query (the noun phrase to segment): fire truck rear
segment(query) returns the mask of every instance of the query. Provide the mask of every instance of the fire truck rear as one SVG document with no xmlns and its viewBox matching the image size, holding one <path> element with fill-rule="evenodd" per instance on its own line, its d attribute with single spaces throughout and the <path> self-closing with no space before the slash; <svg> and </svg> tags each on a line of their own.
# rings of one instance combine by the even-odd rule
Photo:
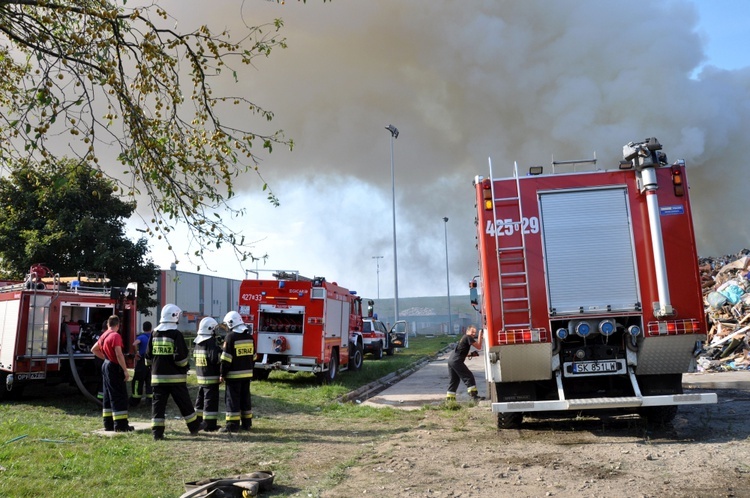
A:
<svg viewBox="0 0 750 498">
<path fill-rule="evenodd" d="M 25 386 L 31 383 L 58 384 L 64 382 L 77 385 L 89 397 L 101 379 L 101 372 L 90 349 L 102 331 L 103 324 L 109 316 L 118 315 L 121 320 L 120 332 L 127 350 L 135 338 L 137 284 L 129 284 L 127 288 L 111 287 L 105 275 L 100 273 L 82 272 L 76 277 L 59 277 L 41 265 L 34 265 L 24 282 L 3 282 L 0 286 L 0 398 L 14 399 L 20 396 Z"/>
<path fill-rule="evenodd" d="M 489 392 L 499 428 L 519 426 L 525 413 L 606 409 L 625 409 L 638 412 L 651 423 L 661 424 L 673 420 L 679 405 L 717 403 L 715 393 L 682 394 L 682 373 L 691 371 L 706 335 L 706 328 L 691 210 L 683 160 L 670 165 L 656 138 L 624 145 L 623 159 L 610 170 L 597 170 L 596 160 L 553 162 L 551 174 L 543 174 L 542 167 L 532 167 L 527 176 L 519 176 L 517 164 L 512 178 L 493 179 L 490 162 L 490 178 L 475 178 L 481 293 L 479 297 L 476 280 L 469 284 L 473 303 L 480 304 L 485 328 L 485 366 Z M 575 171 L 587 162 L 588 172 Z"/>
<path fill-rule="evenodd" d="M 275 273 L 277 280 L 244 280 L 240 286 L 239 314 L 253 327 L 256 347 L 255 379 L 265 380 L 272 370 L 314 373 L 321 381 L 332 382 L 341 370 L 360 370 L 363 359 L 362 318 L 362 301 L 355 293 L 320 277 L 312 279 L 300 276 L 297 272 L 280 272 Z"/>
</svg>

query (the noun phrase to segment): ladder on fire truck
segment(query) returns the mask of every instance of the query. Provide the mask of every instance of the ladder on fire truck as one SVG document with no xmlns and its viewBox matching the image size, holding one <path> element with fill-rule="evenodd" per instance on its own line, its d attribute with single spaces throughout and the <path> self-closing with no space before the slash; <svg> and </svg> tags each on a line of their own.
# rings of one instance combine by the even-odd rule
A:
<svg viewBox="0 0 750 498">
<path fill-rule="evenodd" d="M 514 163 L 515 192 L 503 197 L 496 197 L 495 186 L 492 170 L 492 163 L 490 158 L 489 162 L 491 193 L 493 201 L 493 219 L 495 230 L 495 237 L 498 278 L 500 293 L 502 327 L 504 331 L 531 329 L 530 291 L 529 287 L 526 243 L 523 222 L 523 213 L 520 192 L 520 187 L 517 162 Z M 504 214 L 502 218 L 498 218 L 498 210 L 502 210 Z"/>
</svg>

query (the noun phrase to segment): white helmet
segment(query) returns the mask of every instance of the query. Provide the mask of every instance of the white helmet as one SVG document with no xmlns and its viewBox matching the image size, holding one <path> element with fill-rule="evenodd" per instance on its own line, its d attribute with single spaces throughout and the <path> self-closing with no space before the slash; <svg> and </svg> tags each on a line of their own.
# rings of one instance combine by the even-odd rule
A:
<svg viewBox="0 0 750 498">
<path fill-rule="evenodd" d="M 155 330 L 160 331 L 171 329 L 175 328 L 175 325 L 179 323 L 179 319 L 182 311 L 179 307 L 173 304 L 166 304 L 162 309 L 161 314 L 160 323 Z"/>
<path fill-rule="evenodd" d="M 241 333 L 245 331 L 247 327 L 239 313 L 236 311 L 230 311 L 224 316 L 223 322 L 227 327 L 231 331 L 235 331 Z"/>
<path fill-rule="evenodd" d="M 194 340 L 195 343 L 200 343 L 205 341 L 209 339 L 215 335 L 215 330 L 218 325 L 218 323 L 214 318 L 210 317 L 206 317 L 201 320 L 197 334 L 196 338 Z"/>
</svg>

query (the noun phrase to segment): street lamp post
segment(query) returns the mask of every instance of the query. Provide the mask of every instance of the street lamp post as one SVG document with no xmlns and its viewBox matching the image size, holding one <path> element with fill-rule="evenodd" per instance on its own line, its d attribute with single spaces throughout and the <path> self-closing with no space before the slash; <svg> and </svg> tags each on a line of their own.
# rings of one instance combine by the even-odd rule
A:
<svg viewBox="0 0 750 498">
<path fill-rule="evenodd" d="M 377 298 L 380 299 L 379 284 L 379 259 L 383 259 L 383 256 L 374 256 L 371 258 L 376 259 L 376 264 L 377 284 Z"/>
<path fill-rule="evenodd" d="M 444 221 L 445 243 L 446 270 L 447 290 L 448 312 L 449 325 L 449 329 L 448 334 L 453 335 L 452 317 L 451 312 L 450 289 L 449 269 L 448 250 L 447 225 L 449 218 L 444 216 L 443 221 Z"/>
<path fill-rule="evenodd" d="M 391 139 L 390 143 L 391 147 L 391 166 L 392 188 L 392 209 L 393 231 L 393 243 L 394 265 L 394 324 L 399 319 L 398 296 L 398 281 L 397 258 L 396 227 L 395 194 L 395 181 L 394 158 L 394 139 L 397 139 L 399 132 L 397 128 L 390 123 L 386 128 L 391 134 Z"/>
</svg>

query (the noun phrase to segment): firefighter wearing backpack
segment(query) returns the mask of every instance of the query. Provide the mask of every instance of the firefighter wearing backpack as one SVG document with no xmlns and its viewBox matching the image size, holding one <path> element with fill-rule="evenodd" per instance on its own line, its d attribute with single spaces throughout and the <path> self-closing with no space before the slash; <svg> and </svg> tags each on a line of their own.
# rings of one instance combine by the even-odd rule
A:
<svg viewBox="0 0 750 498">
<path fill-rule="evenodd" d="M 193 354 L 198 387 L 195 409 L 200 423 L 200 431 L 213 432 L 220 428 L 217 424 L 219 412 L 220 367 L 222 350 L 217 341 L 216 328 L 220 325 L 213 317 L 206 317 L 201 320 L 196 338 L 194 340 L 195 344 Z"/>
<path fill-rule="evenodd" d="M 173 304 L 167 304 L 161 311 L 160 323 L 153 331 L 148 343 L 146 354 L 146 364 L 151 367 L 153 396 L 152 405 L 152 435 L 155 440 L 164 439 L 166 405 L 171 395 L 186 423 L 191 435 L 198 434 L 199 424 L 187 386 L 187 374 L 189 367 L 189 353 L 183 335 L 178 329 L 179 318 L 182 312 L 180 308 Z"/>
<path fill-rule="evenodd" d="M 250 430 L 252 423 L 252 412 L 250 386 L 253 372 L 255 348 L 251 330 L 243 321 L 238 312 L 230 311 L 224 318 L 223 323 L 229 331 L 225 338 L 223 351 L 221 356 L 220 381 L 226 382 L 225 402 L 226 406 L 226 426 L 220 430 L 223 432 L 237 432 L 241 428 L 245 430 Z"/>
</svg>

